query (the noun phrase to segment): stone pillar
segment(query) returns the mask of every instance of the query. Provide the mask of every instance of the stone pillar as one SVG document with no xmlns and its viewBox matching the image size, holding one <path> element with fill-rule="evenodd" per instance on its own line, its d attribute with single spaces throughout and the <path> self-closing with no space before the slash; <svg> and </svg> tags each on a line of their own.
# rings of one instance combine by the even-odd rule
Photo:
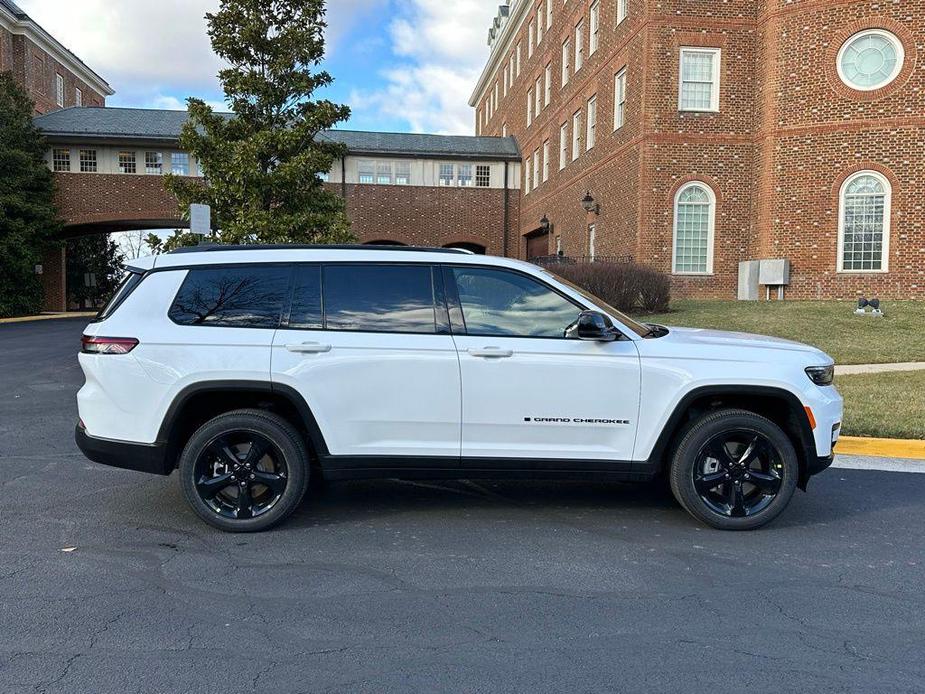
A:
<svg viewBox="0 0 925 694">
<path fill-rule="evenodd" d="M 60 246 L 49 249 L 44 258 L 41 279 L 44 290 L 44 312 L 62 312 L 67 310 L 66 267 L 66 249 L 64 243 Z"/>
</svg>

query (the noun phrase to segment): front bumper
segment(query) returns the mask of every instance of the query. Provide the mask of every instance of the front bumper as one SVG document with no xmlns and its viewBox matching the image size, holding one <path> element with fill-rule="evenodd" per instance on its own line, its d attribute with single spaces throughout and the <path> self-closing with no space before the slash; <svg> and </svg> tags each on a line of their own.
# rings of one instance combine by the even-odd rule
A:
<svg viewBox="0 0 925 694">
<path fill-rule="evenodd" d="M 141 444 L 97 438 L 90 436 L 79 422 L 75 430 L 75 442 L 85 456 L 92 461 L 113 467 L 166 476 L 172 472 L 172 466 L 168 469 L 166 450 L 166 446 L 159 444 Z"/>
</svg>

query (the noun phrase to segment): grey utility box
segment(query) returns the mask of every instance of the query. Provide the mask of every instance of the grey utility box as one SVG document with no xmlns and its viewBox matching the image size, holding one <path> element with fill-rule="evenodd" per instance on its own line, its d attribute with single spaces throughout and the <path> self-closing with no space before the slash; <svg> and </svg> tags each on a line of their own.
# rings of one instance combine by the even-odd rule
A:
<svg viewBox="0 0 925 694">
<path fill-rule="evenodd" d="M 790 284 L 790 261 L 785 259 L 760 260 L 759 284 L 767 286 L 785 286 Z"/>
<path fill-rule="evenodd" d="M 759 297 L 759 277 L 761 261 L 744 261 L 739 263 L 738 288 L 738 300 L 747 301 L 757 301 Z"/>
</svg>

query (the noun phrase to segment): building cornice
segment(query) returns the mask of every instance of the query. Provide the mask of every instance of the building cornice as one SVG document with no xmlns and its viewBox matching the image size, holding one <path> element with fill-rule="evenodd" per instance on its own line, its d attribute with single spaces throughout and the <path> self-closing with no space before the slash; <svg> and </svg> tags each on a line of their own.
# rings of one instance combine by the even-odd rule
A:
<svg viewBox="0 0 925 694">
<path fill-rule="evenodd" d="M 469 106 L 475 108 L 481 100 L 482 96 L 488 87 L 502 60 L 514 46 L 514 40 L 519 33 L 522 24 L 533 4 L 527 0 L 514 0 L 511 4 L 510 14 L 507 22 L 502 31 L 502 36 L 497 39 L 494 44 L 487 62 L 482 72 L 469 101 Z"/>
<path fill-rule="evenodd" d="M 26 37 L 81 79 L 86 84 L 104 96 L 110 96 L 115 93 L 111 86 L 99 75 L 91 69 L 40 26 L 28 17 L 18 17 L 12 13 L 4 6 L 0 4 L 0 26 L 14 35 Z"/>
</svg>

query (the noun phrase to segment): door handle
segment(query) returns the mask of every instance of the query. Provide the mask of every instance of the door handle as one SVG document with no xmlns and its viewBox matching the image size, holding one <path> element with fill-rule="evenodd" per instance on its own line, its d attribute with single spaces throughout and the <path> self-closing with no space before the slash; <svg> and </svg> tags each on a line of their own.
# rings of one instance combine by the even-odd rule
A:
<svg viewBox="0 0 925 694">
<path fill-rule="evenodd" d="M 299 353 L 326 353 L 332 351 L 332 345 L 313 342 L 305 342 L 307 343 L 291 344 L 284 345 L 289 352 Z"/>
<path fill-rule="evenodd" d="M 507 350 L 496 347 L 487 347 L 479 349 L 477 348 L 469 349 L 468 352 L 471 356 L 489 358 L 508 358 L 512 357 L 514 353 L 513 350 Z"/>
</svg>

